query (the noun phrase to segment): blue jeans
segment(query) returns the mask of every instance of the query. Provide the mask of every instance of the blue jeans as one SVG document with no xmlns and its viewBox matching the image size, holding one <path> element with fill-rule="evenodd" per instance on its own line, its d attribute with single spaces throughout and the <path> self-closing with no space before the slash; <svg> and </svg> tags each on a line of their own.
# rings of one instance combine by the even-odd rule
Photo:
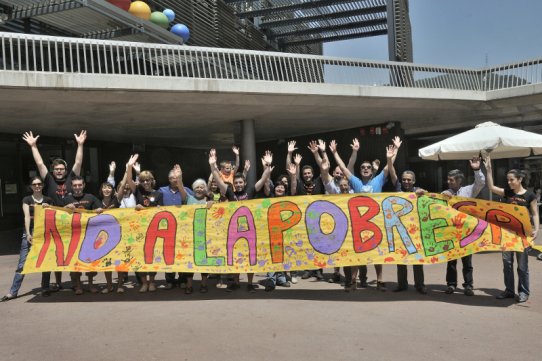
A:
<svg viewBox="0 0 542 361">
<path fill-rule="evenodd" d="M 514 293 L 514 272 L 513 268 L 514 260 L 514 253 L 516 256 L 517 261 L 518 285 L 518 293 L 529 296 L 529 281 L 528 258 L 528 253 L 530 248 L 526 248 L 523 252 L 503 252 L 502 255 L 503 263 L 504 281 L 507 292 Z"/>
<path fill-rule="evenodd" d="M 279 285 L 283 284 L 287 282 L 287 280 L 286 276 L 284 272 L 270 272 L 268 273 L 267 274 L 267 285 L 274 287 L 278 284 Z"/>
<path fill-rule="evenodd" d="M 10 290 L 10 294 L 13 296 L 17 296 L 19 290 L 21 286 L 25 276 L 21 273 L 24 267 L 24 265 L 31 247 L 31 245 L 27 239 L 26 233 L 23 233 L 21 246 L 19 259 L 17 267 Z"/>
</svg>

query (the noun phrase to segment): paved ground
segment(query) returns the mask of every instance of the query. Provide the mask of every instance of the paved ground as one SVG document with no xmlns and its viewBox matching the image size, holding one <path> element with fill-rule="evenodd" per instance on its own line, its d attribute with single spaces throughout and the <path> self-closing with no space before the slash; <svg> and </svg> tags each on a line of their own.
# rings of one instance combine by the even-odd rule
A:
<svg viewBox="0 0 542 361">
<path fill-rule="evenodd" d="M 29 275 L 25 281 L 18 299 L 0 304 L 0 316 L 3 333 L 0 337 L 0 360 L 143 360 L 361 360 L 520 360 L 542 360 L 542 262 L 530 257 L 532 295 L 527 303 L 519 305 L 512 300 L 495 300 L 503 285 L 500 253 L 474 255 L 475 297 L 468 297 L 460 293 L 445 295 L 443 285 L 445 264 L 425 267 L 429 295 L 423 296 L 412 291 L 398 293 L 377 291 L 374 287 L 347 295 L 338 285 L 310 280 L 303 281 L 289 289 L 278 289 L 272 293 L 264 292 L 262 286 L 254 296 L 243 290 L 230 294 L 213 286 L 207 295 L 185 295 L 178 289 L 141 295 L 132 289 L 123 295 L 116 294 L 75 296 L 71 291 L 65 290 L 46 298 L 38 295 L 39 275 Z M 17 255 L 0 255 L 0 292 L 7 293 L 16 265 Z M 384 276 L 390 289 L 395 287 L 395 266 L 384 266 Z M 105 278 L 101 274 L 97 281 L 103 283 Z M 374 270 L 370 269 L 369 276 L 374 278 Z"/>
</svg>

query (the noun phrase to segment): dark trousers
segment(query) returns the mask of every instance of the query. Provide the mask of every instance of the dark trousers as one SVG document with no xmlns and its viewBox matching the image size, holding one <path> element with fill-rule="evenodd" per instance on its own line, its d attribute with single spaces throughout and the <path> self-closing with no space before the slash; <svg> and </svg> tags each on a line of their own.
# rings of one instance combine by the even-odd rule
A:
<svg viewBox="0 0 542 361">
<path fill-rule="evenodd" d="M 464 282 L 462 287 L 473 287 L 473 277 L 472 254 L 461 258 L 463 267 L 462 270 Z M 457 287 L 457 260 L 452 260 L 447 263 L 446 280 L 448 286 L 452 286 Z"/>
<path fill-rule="evenodd" d="M 397 271 L 398 287 L 404 289 L 408 288 L 408 279 L 407 277 L 408 273 L 406 265 L 397 265 Z M 413 265 L 414 277 L 414 282 L 416 289 L 420 288 L 425 287 L 424 282 L 424 273 L 422 265 Z"/>
</svg>

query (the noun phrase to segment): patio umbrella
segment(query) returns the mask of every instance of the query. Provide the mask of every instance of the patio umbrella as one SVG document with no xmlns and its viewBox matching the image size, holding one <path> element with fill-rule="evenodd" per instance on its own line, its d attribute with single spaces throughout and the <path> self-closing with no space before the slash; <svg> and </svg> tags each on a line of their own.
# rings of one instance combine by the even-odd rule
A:
<svg viewBox="0 0 542 361">
<path fill-rule="evenodd" d="M 419 149 L 419 155 L 422 159 L 431 160 L 466 160 L 478 155 L 484 151 L 491 154 L 492 159 L 524 157 L 542 154 L 542 135 L 513 128 L 507 127 L 491 122 L 486 122 L 477 125 L 474 129 L 469 130 L 423 148 Z"/>
</svg>

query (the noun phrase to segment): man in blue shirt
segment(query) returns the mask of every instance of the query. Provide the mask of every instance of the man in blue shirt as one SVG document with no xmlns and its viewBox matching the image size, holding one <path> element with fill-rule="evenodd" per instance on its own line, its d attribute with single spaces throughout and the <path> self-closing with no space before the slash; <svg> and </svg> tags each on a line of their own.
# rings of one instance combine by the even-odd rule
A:
<svg viewBox="0 0 542 361">
<path fill-rule="evenodd" d="M 361 178 L 354 176 L 350 170 L 345 166 L 336 149 L 337 145 L 334 140 L 331 141 L 329 147 L 338 165 L 349 181 L 355 193 L 376 193 L 381 192 L 384 185 L 389 174 L 392 174 L 396 177 L 393 164 L 399 148 L 401 144 L 399 137 L 395 137 L 393 141 L 394 145 L 386 146 L 386 153 L 387 163 L 382 172 L 375 176 L 373 172 L 373 167 L 371 161 L 363 161 L 360 167 Z M 357 270 L 350 267 L 344 267 L 345 279 L 345 291 L 356 290 L 356 278 Z M 382 280 L 382 265 L 375 265 L 375 269 L 377 274 L 377 289 L 385 291 L 385 284 Z M 367 267 L 363 265 L 359 267 L 360 272 L 361 288 L 367 288 Z"/>
<path fill-rule="evenodd" d="M 173 170 L 170 170 L 168 177 L 169 185 L 159 188 L 159 192 L 163 193 L 163 205 L 166 206 L 178 205 L 182 205 L 182 199 L 177 184 L 177 178 L 176 178 Z M 165 273 L 166 285 L 166 289 L 173 289 L 176 285 L 175 274 L 174 272 L 170 273 Z M 186 282 L 185 277 L 183 277 L 183 274 L 179 273 L 179 282 L 181 285 Z M 188 194 L 193 194 L 192 190 L 186 187 L 185 188 Z"/>
</svg>

